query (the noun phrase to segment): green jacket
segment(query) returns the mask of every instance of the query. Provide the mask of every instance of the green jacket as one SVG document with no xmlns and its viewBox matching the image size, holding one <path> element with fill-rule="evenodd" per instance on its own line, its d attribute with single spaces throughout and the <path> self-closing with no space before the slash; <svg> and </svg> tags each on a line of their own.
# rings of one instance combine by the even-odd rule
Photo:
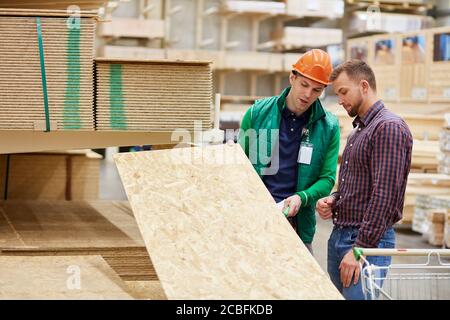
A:
<svg viewBox="0 0 450 320">
<path fill-rule="evenodd" d="M 301 208 L 296 216 L 297 222 L 297 232 L 304 243 L 312 243 L 316 227 L 315 206 L 318 199 L 329 195 L 335 183 L 338 156 L 340 141 L 340 133 L 338 119 L 323 108 L 318 98 L 311 107 L 311 114 L 302 136 L 302 142 L 308 142 L 313 144 L 313 151 L 310 165 L 298 163 L 297 192 L 301 199 Z M 290 90 L 289 86 L 278 96 L 271 97 L 256 101 L 247 111 L 242 120 L 238 140 L 243 149 L 252 162 L 255 169 L 261 177 L 270 167 L 270 157 L 277 146 L 278 136 L 278 130 L 280 126 L 282 110 L 286 107 L 286 98 Z M 265 129 L 269 129 L 267 134 Z"/>
</svg>

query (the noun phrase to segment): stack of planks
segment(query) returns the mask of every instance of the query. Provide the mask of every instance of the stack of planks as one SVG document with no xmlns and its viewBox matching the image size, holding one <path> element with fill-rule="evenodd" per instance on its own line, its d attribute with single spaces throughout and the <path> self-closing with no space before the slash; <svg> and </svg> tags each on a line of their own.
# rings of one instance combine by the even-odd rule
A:
<svg viewBox="0 0 450 320">
<path fill-rule="evenodd" d="M 0 194 L 6 199 L 77 200 L 95 200 L 99 198 L 100 161 L 102 157 L 98 154 L 90 150 L 70 150 L 68 151 L 56 151 L 41 153 L 30 153 L 22 154 L 0 155 Z"/>
<path fill-rule="evenodd" d="M 69 11 L 61 10 L 0 9 L 0 54 L 2 58 L 0 62 L 0 95 L 2 99 L 2 113 L 0 117 L 0 130 L 94 130 L 94 118 L 93 109 L 94 105 L 93 74 L 94 42 L 96 22 L 96 13 L 88 11 L 79 13 L 75 16 L 70 16 Z"/>
</svg>

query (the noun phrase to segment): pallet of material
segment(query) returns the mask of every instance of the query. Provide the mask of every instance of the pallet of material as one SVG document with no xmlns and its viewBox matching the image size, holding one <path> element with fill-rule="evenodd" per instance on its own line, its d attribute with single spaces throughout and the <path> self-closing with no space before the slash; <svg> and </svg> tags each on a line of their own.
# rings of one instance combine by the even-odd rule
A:
<svg viewBox="0 0 450 320">
<path fill-rule="evenodd" d="M 165 37 L 165 24 L 164 20 L 154 19 L 119 18 L 114 17 L 109 21 L 100 22 L 98 26 L 98 36 L 102 37 L 121 38 L 134 38 L 157 39 L 161 39 Z"/>
<path fill-rule="evenodd" d="M 0 62 L 0 94 L 2 102 L 2 114 L 0 118 L 0 130 L 94 130 L 94 123 L 93 100 L 94 96 L 93 83 L 93 56 L 96 21 L 94 12 L 81 12 L 79 18 L 69 17 L 68 11 L 48 10 L 34 10 L 0 9 L 0 54 L 2 58 Z M 38 26 L 40 26 L 42 37 L 39 37 Z M 46 112 L 46 99 L 48 103 L 48 112 Z M 48 117 L 49 125 L 45 122 Z"/>
<path fill-rule="evenodd" d="M 275 72 L 283 70 L 283 55 L 263 52 L 241 52 L 238 51 L 234 52 L 224 52 L 221 57 L 221 61 L 217 64 L 216 69 L 227 70 L 243 70 L 256 71 Z"/>
<path fill-rule="evenodd" d="M 428 241 L 431 245 L 438 246 L 443 246 L 444 242 L 444 237 L 445 223 L 448 218 L 448 215 L 450 215 L 450 206 L 447 210 L 447 208 L 432 209 L 427 211 L 428 235 Z"/>
<path fill-rule="evenodd" d="M 222 0 L 220 4 L 220 10 L 223 12 L 236 12 L 241 13 L 268 14 L 273 15 L 286 13 L 286 6 L 283 2 L 267 1 L 246 1 L 238 0 L 240 1 L 226 0 Z"/>
<path fill-rule="evenodd" d="M 440 193 L 434 191 L 437 191 L 429 187 L 426 187 L 426 194 L 423 190 L 422 193 L 417 195 L 416 200 L 416 205 L 414 210 L 414 214 L 412 224 L 412 230 L 423 234 L 427 234 L 429 227 L 427 220 L 427 214 L 429 210 L 438 209 L 443 209 L 447 210 L 450 206 L 450 198 L 449 189 L 447 188 L 446 192 Z"/>
<path fill-rule="evenodd" d="M 377 20 L 372 23 L 367 23 L 369 13 L 366 11 L 354 11 L 349 22 L 349 31 L 351 34 L 364 33 L 369 31 L 384 32 L 389 33 L 417 31 L 433 27 L 434 19 L 428 16 L 408 14 L 390 13 L 383 12 L 377 13 L 378 20 Z"/>
<path fill-rule="evenodd" d="M 407 187 L 405 193 L 405 198 L 403 212 L 403 217 L 401 221 L 402 224 L 411 224 L 415 218 L 416 222 L 416 226 L 420 225 L 423 221 L 425 216 L 424 216 L 423 211 L 429 208 L 429 201 L 421 199 L 421 195 L 424 195 L 426 189 L 428 195 L 450 195 L 450 176 L 441 174 L 425 173 L 409 173 Z M 416 230 L 421 230 L 421 227 L 417 227 Z M 416 215 L 416 208 L 418 212 Z"/>
<path fill-rule="evenodd" d="M 283 34 L 278 36 L 274 39 L 283 49 L 288 50 L 305 47 L 322 47 L 334 44 L 338 44 L 342 43 L 343 39 L 342 29 L 322 28 L 296 27 L 292 27 L 288 26 L 283 28 Z"/>
<path fill-rule="evenodd" d="M 205 130 L 211 129 L 212 83 L 212 74 L 210 62 L 191 61 L 145 60 L 96 58 L 96 131 L 164 131 L 169 132 L 179 128 L 191 131 L 198 123 Z"/>
<path fill-rule="evenodd" d="M 444 243 L 447 248 L 450 248 L 450 215 L 447 215 L 447 217 L 444 228 Z"/>
<path fill-rule="evenodd" d="M 108 58 L 117 58 L 130 59 L 128 58 L 137 59 L 146 59 L 161 60 L 166 58 L 166 50 L 162 49 L 131 46 L 107 45 L 99 47 L 97 53 L 97 57 Z"/>
<path fill-rule="evenodd" d="M 198 50 L 176 49 L 166 49 L 167 60 L 179 60 L 184 61 L 182 60 L 195 61 L 211 61 L 211 69 L 216 69 L 220 68 L 222 63 L 223 57 L 227 53 L 223 51 L 207 50 Z"/>
<path fill-rule="evenodd" d="M 98 154 L 89 150 L 71 150 L 67 151 L 56 151 L 41 153 L 33 153 L 4 155 L 0 155 L 0 193 L 3 199 L 10 199 L 73 200 L 94 200 L 99 199 L 100 161 L 102 157 Z"/>
<path fill-rule="evenodd" d="M 32 200 L 9 200 L 0 202 L 0 246 L 1 256 L 87 256 L 100 255 L 123 280 L 132 281 L 153 281 L 158 280 L 132 212 L 127 202 L 95 201 L 54 201 Z"/>
<path fill-rule="evenodd" d="M 343 299 L 340 294 L 320 267 L 304 246 L 298 236 L 280 211 L 239 145 L 228 144 L 224 145 L 141 152 L 136 154 L 124 153 L 116 155 L 115 160 L 146 246 L 168 299 Z"/>
<path fill-rule="evenodd" d="M 109 1 L 105 0 L 57 0 L 59 1 L 51 0 L 46 0 L 38 2 L 34 0 L 13 0 L 15 1 L 7 0 L 0 0 L 0 8 L 9 8 L 32 9 L 38 9 L 67 10 L 71 6 L 76 6 L 83 10 L 94 10 L 99 8 L 105 5 Z"/>
<path fill-rule="evenodd" d="M 344 14 L 344 5 L 345 5 L 343 0 L 325 0 L 307 1 L 289 0 L 285 0 L 286 4 L 286 13 L 289 15 L 301 17 L 326 17 L 330 19 L 341 18 Z"/>
<path fill-rule="evenodd" d="M 75 257 L 57 256 L 35 257 L 25 256 L 6 256 L 0 255 L 0 299 L 97 299 L 134 299 L 127 291 L 127 287 L 123 282 L 100 256 L 81 256 Z"/>
</svg>

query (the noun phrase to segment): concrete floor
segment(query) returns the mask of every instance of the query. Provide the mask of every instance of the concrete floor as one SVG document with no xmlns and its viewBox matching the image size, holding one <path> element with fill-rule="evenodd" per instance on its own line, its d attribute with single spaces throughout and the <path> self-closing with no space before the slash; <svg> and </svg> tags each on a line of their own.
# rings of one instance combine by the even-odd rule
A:
<svg viewBox="0 0 450 320">
<path fill-rule="evenodd" d="M 126 195 L 116 168 L 112 161 L 102 160 L 100 175 L 100 198 L 106 200 L 127 200 Z M 332 229 L 332 225 L 331 220 L 325 221 L 317 217 L 317 230 L 313 244 L 314 256 L 324 271 L 326 271 L 327 249 L 327 241 Z M 396 248 L 437 248 L 428 244 L 423 236 L 405 228 L 396 228 Z M 415 257 L 406 257 L 398 258 L 394 257 L 393 263 L 424 263 L 427 259 Z M 420 287 L 418 284 L 407 290 L 419 291 Z M 450 280 L 446 280 L 448 284 L 446 288 L 450 289 Z M 443 261 L 450 263 L 449 258 Z M 450 294 L 445 297 L 450 300 Z M 429 270 L 423 270 L 424 273 Z"/>
</svg>

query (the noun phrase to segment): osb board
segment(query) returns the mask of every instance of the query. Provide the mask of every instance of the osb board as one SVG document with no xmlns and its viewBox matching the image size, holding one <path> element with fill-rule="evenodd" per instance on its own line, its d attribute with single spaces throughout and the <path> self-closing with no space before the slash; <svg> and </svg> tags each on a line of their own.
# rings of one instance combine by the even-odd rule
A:
<svg viewBox="0 0 450 320">
<path fill-rule="evenodd" d="M 0 256 L 0 299 L 133 299 L 131 295 L 126 292 L 127 288 L 120 279 L 100 256 L 78 257 L 34 257 Z"/>
<path fill-rule="evenodd" d="M 338 299 L 342 298 L 325 273 L 304 246 L 298 236 L 276 206 L 272 198 L 245 155 L 239 145 L 232 144 L 197 148 L 186 148 L 135 153 L 116 154 L 115 160 L 134 213 L 159 279 L 168 299 Z"/>
<path fill-rule="evenodd" d="M 95 201 L 80 201 L 8 200 L 0 202 L 0 209 L 9 225 L 20 238 L 22 243 L 22 247 L 60 248 L 75 247 L 81 248 L 122 247 L 131 247 L 143 245 L 143 240 L 131 211 L 126 202 Z M 3 248 L 7 248 L 7 241 Z M 4 234 L 0 234 L 1 239 Z M 10 234 L 7 239 L 11 238 Z"/>
<path fill-rule="evenodd" d="M 136 299 L 143 300 L 166 300 L 167 298 L 164 293 L 164 291 L 159 281 L 153 280 L 155 281 L 124 281 L 128 292 Z"/>
</svg>

